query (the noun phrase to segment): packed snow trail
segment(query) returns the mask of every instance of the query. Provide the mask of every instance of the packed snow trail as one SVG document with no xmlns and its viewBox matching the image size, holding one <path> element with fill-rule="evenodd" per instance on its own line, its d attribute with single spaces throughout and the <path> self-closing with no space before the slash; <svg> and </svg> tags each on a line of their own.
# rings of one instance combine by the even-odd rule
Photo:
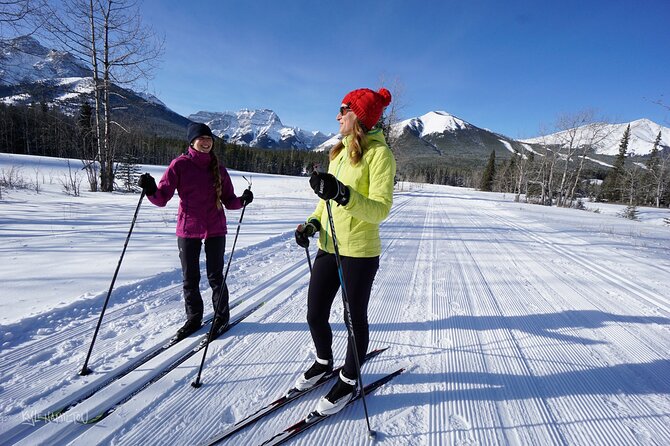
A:
<svg viewBox="0 0 670 446">
<path fill-rule="evenodd" d="M 667 444 L 670 440 L 670 309 L 666 288 L 670 278 L 670 234 L 667 228 L 642 227 L 587 212 L 512 203 L 499 196 L 460 189 L 428 186 L 398 193 L 390 216 L 382 226 L 383 252 L 370 303 L 371 349 L 390 345 L 388 352 L 363 366 L 366 384 L 410 361 L 414 366 L 368 398 L 371 427 L 378 432 L 380 445 L 551 444 Z M 243 251 L 233 268 L 231 296 L 272 296 L 267 304 L 210 347 L 201 390 L 189 386 L 200 363 L 192 358 L 148 387 L 95 426 L 84 426 L 71 419 L 52 422 L 25 437 L 22 444 L 156 444 L 191 444 L 206 441 L 292 386 L 298 374 L 313 362 L 312 344 L 305 319 L 308 276 L 305 252 L 292 242 L 292 231 L 288 231 Z M 132 321 L 140 322 L 144 305 L 155 297 L 166 302 L 151 308 L 151 315 L 178 323 L 181 309 L 176 274 L 170 273 L 158 280 L 147 279 L 138 293 L 125 289 L 126 305 L 140 308 L 128 311 L 129 325 L 116 328 L 116 337 L 132 339 Z M 291 441 L 295 445 L 328 444 L 364 445 L 369 442 L 361 404 L 353 404 Z M 301 398 L 221 443 L 233 445 L 258 444 L 312 410 L 325 389 Z M 45 360 L 30 341 L 23 346 L 18 339 L 9 364 L 2 363 L 3 374 L 32 373 L 30 366 Z M 343 362 L 347 339 L 339 297 L 333 307 L 335 365 Z M 76 388 L 76 384 L 59 385 L 60 373 L 76 362 L 59 359 L 39 377 L 42 387 L 51 385 L 58 390 Z M 79 320 L 71 314 L 73 325 L 57 333 L 63 343 L 85 338 L 86 330 L 77 327 L 91 316 Z M 164 324 L 136 342 L 143 350 L 157 344 L 159 336 L 169 336 Z M 110 351 L 105 359 L 114 364 L 116 355 L 138 356 L 140 352 L 124 347 L 115 350 L 111 341 L 101 347 Z M 26 401 L 32 390 L 26 387 L 12 397 L 30 407 L 48 394 L 38 391 L 34 401 Z M 3 382 L 3 392 L 18 392 Z M 30 354 L 22 363 L 21 350 Z"/>
</svg>

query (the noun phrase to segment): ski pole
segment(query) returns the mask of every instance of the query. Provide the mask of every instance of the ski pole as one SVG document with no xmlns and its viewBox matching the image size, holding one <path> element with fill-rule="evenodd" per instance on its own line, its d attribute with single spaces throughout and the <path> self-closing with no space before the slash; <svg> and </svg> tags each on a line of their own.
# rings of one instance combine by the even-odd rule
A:
<svg viewBox="0 0 670 446">
<path fill-rule="evenodd" d="M 200 380 L 209 344 L 212 339 L 214 325 L 213 321 L 207 336 L 207 342 L 204 349 L 198 373 L 196 379 L 190 384 L 195 388 L 200 388 L 202 384 Z M 227 276 L 229 271 L 233 256 L 241 225 L 246 208 L 246 203 L 244 203 L 237 227 L 229 259 L 223 279 L 222 292 L 226 284 Z M 214 315 L 214 320 L 215 320 L 221 308 L 221 303 L 223 299 L 220 297 L 217 303 Z M 249 184 L 247 190 L 251 190 L 251 181 L 247 180 Z M 246 176 L 242 178 L 246 180 Z"/>
<path fill-rule="evenodd" d="M 362 390 L 364 387 L 361 374 L 361 367 L 358 355 L 350 309 L 345 283 L 343 275 L 343 271 L 335 229 L 330 200 L 326 200 L 326 204 L 329 221 L 330 226 L 339 278 L 341 286 L 342 296 L 346 318 L 346 323 L 349 334 L 349 340 L 353 350 L 358 377 L 359 389 L 361 389 L 361 397 L 363 404 L 366 420 L 369 438 L 376 438 L 376 432 L 371 429 L 366 401 L 365 394 Z"/>
<path fill-rule="evenodd" d="M 312 264 L 309 251 L 309 247 L 307 245 L 305 248 L 307 260 L 308 262 L 310 273 L 311 275 L 312 271 Z"/>
<path fill-rule="evenodd" d="M 143 199 L 145 195 L 145 192 L 143 188 L 140 196 L 129 231 L 124 244 L 122 252 L 115 271 L 101 312 L 94 333 L 86 358 L 79 374 L 83 376 L 90 374 L 93 371 L 87 366 L 90 359 L 94 345 L 96 339 L 112 292 L 128 243 Z"/>
</svg>

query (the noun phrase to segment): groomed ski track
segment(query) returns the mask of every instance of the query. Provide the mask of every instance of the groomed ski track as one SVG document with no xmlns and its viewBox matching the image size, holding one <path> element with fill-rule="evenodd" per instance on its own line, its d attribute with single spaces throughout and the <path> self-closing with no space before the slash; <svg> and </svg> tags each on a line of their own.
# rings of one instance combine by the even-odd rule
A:
<svg viewBox="0 0 670 446">
<path fill-rule="evenodd" d="M 611 231 L 559 231 L 561 214 L 553 209 L 489 200 L 465 190 L 422 188 L 397 193 L 392 213 L 382 227 L 383 252 L 370 303 L 371 349 L 388 345 L 390 349 L 363 367 L 367 383 L 410 361 L 413 366 L 367 399 L 370 421 L 381 445 L 517 445 L 667 444 L 670 439 L 670 319 L 668 246 Z M 34 426 L 20 422 L 20 414 L 3 420 L 1 444 L 7 442 L 7 433 L 20 444 L 188 445 L 204 441 L 290 388 L 298 372 L 312 363 L 311 340 L 305 320 L 308 271 L 304 250 L 294 245 L 292 230 L 236 253 L 229 280 L 232 302 L 239 301 L 240 311 L 262 301 L 266 304 L 210 346 L 199 390 L 190 386 L 202 358 L 199 353 L 131 399 L 98 424 L 84 425 L 76 421 L 97 415 L 92 408 L 106 404 L 111 390 L 101 391 L 53 422 Z M 3 401 L 27 401 L 37 413 L 90 381 L 167 341 L 177 324 L 182 312 L 178 270 L 148 279 L 135 289 L 121 290 L 127 300 L 110 308 L 91 366 L 98 374 L 90 378 L 76 378 L 76 369 L 95 322 L 91 317 L 98 299 L 81 310 L 82 317 L 47 339 L 19 344 L 1 357 Z M 360 402 L 293 440 L 291 444 L 369 444 Z M 234 445 L 259 444 L 312 410 L 323 390 L 308 395 L 221 443 Z M 335 363 L 342 363 L 347 339 L 339 296 L 333 309 Z M 621 271 L 616 262 L 620 256 L 636 260 L 637 269 Z M 583 212 L 584 228 L 600 224 L 593 214 Z M 131 374 L 115 385 L 116 391 L 133 386 Z M 32 379 L 35 385 L 11 385 L 18 377 Z M 38 356 L 44 356 L 44 367 L 34 370 Z M 49 386 L 60 389 L 56 396 L 49 393 Z"/>
</svg>

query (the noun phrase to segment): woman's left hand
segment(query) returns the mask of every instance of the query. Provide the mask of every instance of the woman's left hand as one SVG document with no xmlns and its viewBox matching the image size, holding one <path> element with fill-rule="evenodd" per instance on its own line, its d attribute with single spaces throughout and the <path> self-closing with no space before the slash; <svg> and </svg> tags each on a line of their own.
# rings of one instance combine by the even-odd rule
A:
<svg viewBox="0 0 670 446">
<path fill-rule="evenodd" d="M 250 189 L 245 189 L 242 194 L 240 198 L 240 200 L 243 206 L 245 206 L 249 204 L 253 201 L 253 194 Z"/>
<path fill-rule="evenodd" d="M 313 172 L 310 178 L 310 185 L 316 194 L 321 198 L 325 200 L 332 199 L 341 205 L 346 205 L 349 201 L 350 192 L 346 186 L 330 173 Z"/>
</svg>

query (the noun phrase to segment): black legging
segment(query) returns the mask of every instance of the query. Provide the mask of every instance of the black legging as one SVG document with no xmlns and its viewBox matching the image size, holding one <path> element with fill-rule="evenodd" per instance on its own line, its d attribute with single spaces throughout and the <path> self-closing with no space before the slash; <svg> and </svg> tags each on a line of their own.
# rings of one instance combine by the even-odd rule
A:
<svg viewBox="0 0 670 446">
<path fill-rule="evenodd" d="M 200 256 L 202 244 L 202 240 L 197 238 L 184 238 L 178 237 L 178 244 L 183 276 L 183 286 L 186 314 L 188 320 L 201 320 L 203 315 L 203 302 L 199 288 L 200 276 Z M 227 287 L 223 280 L 224 255 L 225 247 L 225 236 L 211 237 L 204 240 L 207 276 L 209 284 L 212 289 L 212 307 L 216 310 L 219 299 L 223 299 L 218 316 L 226 316 L 228 312 L 228 305 L 229 295 Z"/>
<path fill-rule="evenodd" d="M 332 332 L 329 322 L 329 316 L 334 299 L 340 286 L 340 281 L 336 263 L 335 255 L 319 250 L 314 262 L 308 292 L 308 308 L 307 319 L 318 357 L 324 359 L 332 358 Z M 362 365 L 369 343 L 369 331 L 367 315 L 368 305 L 373 281 L 379 266 L 379 257 L 361 258 L 341 256 L 343 272 L 359 360 Z M 346 377 L 356 379 L 357 375 L 353 349 L 348 341 L 345 362 L 343 372 Z"/>
</svg>

